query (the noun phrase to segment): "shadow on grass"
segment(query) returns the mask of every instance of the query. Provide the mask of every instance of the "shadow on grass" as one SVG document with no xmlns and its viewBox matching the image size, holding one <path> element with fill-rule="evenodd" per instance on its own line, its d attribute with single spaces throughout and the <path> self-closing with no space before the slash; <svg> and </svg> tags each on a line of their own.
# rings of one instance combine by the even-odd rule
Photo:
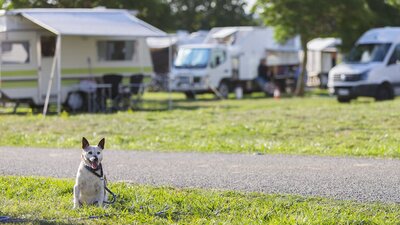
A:
<svg viewBox="0 0 400 225">
<path fill-rule="evenodd" d="M 82 221 L 95 220 L 100 218 L 103 216 L 98 217 L 96 216 L 92 217 L 72 218 L 62 218 L 58 220 L 52 219 L 48 220 L 42 219 L 26 219 L 16 218 L 5 216 L 0 216 L 0 224 L 30 224 L 51 225 L 68 225 L 81 224 L 84 222 Z M 61 220 L 68 220 L 68 222 L 64 222 L 58 221 Z"/>
</svg>

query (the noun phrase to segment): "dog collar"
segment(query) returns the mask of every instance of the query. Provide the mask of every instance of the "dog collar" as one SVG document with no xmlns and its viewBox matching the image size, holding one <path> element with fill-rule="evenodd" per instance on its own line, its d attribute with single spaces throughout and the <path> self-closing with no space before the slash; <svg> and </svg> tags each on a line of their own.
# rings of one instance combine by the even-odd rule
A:
<svg viewBox="0 0 400 225">
<path fill-rule="evenodd" d="M 92 173 L 98 177 L 101 178 L 103 177 L 103 173 L 102 164 L 100 163 L 97 169 L 94 169 L 89 166 L 85 164 L 84 165 L 85 168 Z M 100 170 L 100 174 L 97 173 L 96 171 L 97 171 Z"/>
</svg>

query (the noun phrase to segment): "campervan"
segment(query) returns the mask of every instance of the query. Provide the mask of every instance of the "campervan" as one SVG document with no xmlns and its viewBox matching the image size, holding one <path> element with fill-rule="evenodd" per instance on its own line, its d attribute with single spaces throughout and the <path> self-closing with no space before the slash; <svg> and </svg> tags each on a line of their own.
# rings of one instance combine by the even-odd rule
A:
<svg viewBox="0 0 400 225">
<path fill-rule="evenodd" d="M 28 103 L 33 106 L 44 106 L 46 99 L 50 103 L 64 104 L 73 109 L 77 110 L 85 105 L 82 94 L 92 91 L 101 85 L 96 85 L 104 74 L 119 74 L 127 76 L 137 73 L 146 74 L 152 74 L 152 64 L 149 50 L 144 38 L 156 36 L 165 36 L 165 33 L 133 16 L 130 11 L 100 8 L 98 9 L 25 9 L 6 11 L 2 11 L 0 18 L 0 87 L 1 99 L 7 101 Z"/>
<path fill-rule="evenodd" d="M 400 94 L 400 28 L 394 27 L 385 27 L 372 29 L 368 31 L 361 36 L 343 62 L 332 69 L 329 73 L 328 87 L 331 94 L 336 95 L 339 102 L 348 102 L 360 96 L 373 97 L 377 100 L 384 100 L 391 99 Z"/>
<path fill-rule="evenodd" d="M 289 40 L 283 44 L 279 44 L 274 38 L 274 32 L 273 28 L 263 27 L 221 27 L 211 29 L 203 43 L 197 44 L 184 45 L 180 46 L 172 68 L 170 86 L 172 91 L 185 93 L 187 98 L 193 98 L 197 94 L 209 92 L 213 92 L 222 97 L 226 98 L 231 91 L 240 89 L 241 93 L 254 91 L 260 88 L 255 81 L 257 74 L 257 68 L 261 59 L 266 57 L 267 61 L 267 66 L 276 71 L 275 76 L 287 75 L 292 68 L 299 65 L 300 38 L 296 37 Z"/>
</svg>

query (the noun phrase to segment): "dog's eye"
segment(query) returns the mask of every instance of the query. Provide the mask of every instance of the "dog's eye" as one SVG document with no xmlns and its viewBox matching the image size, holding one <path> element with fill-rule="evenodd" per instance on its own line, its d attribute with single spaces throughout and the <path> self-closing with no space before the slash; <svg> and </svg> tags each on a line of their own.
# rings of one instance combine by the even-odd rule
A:
<svg viewBox="0 0 400 225">
<path fill-rule="evenodd" d="M 92 154 L 91 150 L 90 152 L 88 152 L 89 155 L 93 155 Z"/>
<path fill-rule="evenodd" d="M 101 152 L 97 152 L 98 156 Z"/>
</svg>

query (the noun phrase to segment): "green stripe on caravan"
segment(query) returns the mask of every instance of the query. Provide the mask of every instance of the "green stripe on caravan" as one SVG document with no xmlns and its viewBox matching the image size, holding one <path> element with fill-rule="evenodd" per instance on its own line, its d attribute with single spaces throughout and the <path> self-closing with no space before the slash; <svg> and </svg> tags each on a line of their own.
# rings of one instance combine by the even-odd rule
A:
<svg viewBox="0 0 400 225">
<path fill-rule="evenodd" d="M 152 67 L 142 67 L 144 68 L 138 67 L 119 67 L 111 68 L 113 67 L 108 67 L 106 68 L 94 68 L 90 69 L 91 72 L 91 73 L 96 74 L 116 73 L 139 73 L 143 71 L 144 72 L 148 73 L 153 71 Z M 87 68 L 70 68 L 66 69 L 62 69 L 62 74 L 89 74 L 89 69 Z"/>
<path fill-rule="evenodd" d="M 10 71 L 0 71 L 1 76 L 5 76 L 3 77 L 10 76 L 37 76 L 37 70 L 14 70 Z"/>
<path fill-rule="evenodd" d="M 116 73 L 138 73 L 142 72 L 149 73 L 153 72 L 153 71 L 152 67 L 119 67 L 111 68 L 113 67 L 108 67 L 106 68 L 93 68 L 92 67 L 91 72 L 95 74 Z M 37 70 L 15 70 L 11 71 L 0 71 L 1 76 L 7 77 L 10 76 L 36 76 L 37 74 Z M 73 68 L 69 69 L 62 69 L 62 74 L 89 74 L 89 69 L 87 68 Z"/>
<path fill-rule="evenodd" d="M 2 81 L 0 85 L 0 88 L 36 88 L 38 83 L 37 82 L 36 80 L 32 81 Z"/>
</svg>

